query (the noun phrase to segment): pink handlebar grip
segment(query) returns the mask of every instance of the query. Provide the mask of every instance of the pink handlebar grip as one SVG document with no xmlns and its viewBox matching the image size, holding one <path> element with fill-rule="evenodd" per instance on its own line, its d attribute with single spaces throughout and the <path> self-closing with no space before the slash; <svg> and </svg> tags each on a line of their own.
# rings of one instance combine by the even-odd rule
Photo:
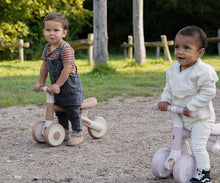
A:
<svg viewBox="0 0 220 183">
<path fill-rule="evenodd" d="M 169 112 L 177 113 L 182 114 L 184 109 L 184 108 L 177 106 L 173 106 L 169 105 L 167 109 Z M 198 114 L 195 112 L 191 112 L 191 113 L 190 117 L 194 117 Z M 159 110 L 158 107 L 158 103 L 155 104 L 155 109 L 158 110 Z"/>
</svg>

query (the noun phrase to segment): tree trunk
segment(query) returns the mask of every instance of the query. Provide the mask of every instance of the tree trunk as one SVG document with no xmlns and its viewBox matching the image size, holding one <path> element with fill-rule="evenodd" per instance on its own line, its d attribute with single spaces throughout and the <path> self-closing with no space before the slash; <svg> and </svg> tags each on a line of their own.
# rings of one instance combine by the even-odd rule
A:
<svg viewBox="0 0 220 183">
<path fill-rule="evenodd" d="M 146 54 L 144 42 L 144 38 L 143 21 L 143 0 L 133 0 L 133 29 L 134 45 L 135 59 L 137 63 L 142 64 L 144 63 L 146 58 Z"/>
<path fill-rule="evenodd" d="M 93 0 L 93 24 L 94 42 L 94 67 L 95 67 L 100 64 L 105 65 L 107 65 L 108 53 L 108 43 L 107 24 L 107 0 Z"/>
</svg>

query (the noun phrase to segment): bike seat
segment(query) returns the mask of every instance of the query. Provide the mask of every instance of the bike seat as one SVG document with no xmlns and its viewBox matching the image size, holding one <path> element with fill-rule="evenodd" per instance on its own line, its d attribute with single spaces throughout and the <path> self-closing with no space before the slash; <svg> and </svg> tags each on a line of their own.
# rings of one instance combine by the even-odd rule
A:
<svg viewBox="0 0 220 183">
<path fill-rule="evenodd" d="M 213 126 L 211 133 L 211 135 L 220 135 L 220 123 L 215 123 Z"/>
<path fill-rule="evenodd" d="M 90 108 L 95 107 L 97 104 L 97 99 L 93 97 L 89 98 L 83 100 L 83 105 L 82 103 L 81 109 Z"/>
<path fill-rule="evenodd" d="M 214 124 L 211 132 L 210 135 L 215 136 L 220 136 L 220 122 Z M 183 134 L 184 137 L 188 137 L 188 139 L 191 135 L 191 131 L 190 131 L 186 129 L 184 129 Z"/>
</svg>

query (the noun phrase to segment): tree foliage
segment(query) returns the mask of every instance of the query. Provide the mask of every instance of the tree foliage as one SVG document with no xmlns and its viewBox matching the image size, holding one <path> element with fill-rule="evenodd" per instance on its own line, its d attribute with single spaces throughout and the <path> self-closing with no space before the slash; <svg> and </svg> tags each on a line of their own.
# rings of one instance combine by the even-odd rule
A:
<svg viewBox="0 0 220 183">
<path fill-rule="evenodd" d="M 220 28 L 220 24 L 219 20 L 220 14 L 220 0 L 193 0 L 195 1 L 187 0 L 169 0 L 165 2 L 161 0 L 156 1 L 152 0 L 147 0 L 145 3 L 146 12 L 145 10 L 145 29 L 147 33 L 154 36 L 147 36 L 149 40 L 155 40 L 156 36 L 155 32 L 162 33 L 162 32 L 172 39 L 175 35 L 178 30 L 183 27 L 189 25 L 195 25 L 199 26 L 204 29 L 208 36 L 216 36 L 218 28 Z"/>
<path fill-rule="evenodd" d="M 219 22 L 220 14 L 220 0 L 166 0 L 168 1 L 160 0 L 144 0 L 144 33 L 145 41 L 160 41 L 160 35 L 166 34 L 169 40 L 173 40 L 178 30 L 183 27 L 189 25 L 195 25 L 199 26 L 204 29 L 208 37 L 217 37 L 217 31 L 220 27 L 220 20 Z M 112 27 L 108 27 L 109 39 L 109 48 L 113 45 L 118 47 L 125 41 L 127 41 L 128 35 L 133 35 L 132 24 L 132 0 L 108 0 L 108 24 Z M 209 50 L 213 45 L 215 53 L 217 52 L 217 48 L 215 44 L 210 44 L 208 48 Z M 85 2 L 89 4 L 87 1 L 91 1 L 93 0 L 88 0 Z"/>
<path fill-rule="evenodd" d="M 0 41 L 11 42 L 15 43 L 21 38 L 31 43 L 31 47 L 29 49 L 25 49 L 25 55 L 26 59 L 35 59 L 40 57 L 44 44 L 44 39 L 42 33 L 42 20 L 44 16 L 50 12 L 57 11 L 65 14 L 69 21 L 69 33 L 66 41 L 87 37 L 87 34 L 93 32 L 93 21 L 92 16 L 93 0 L 11 0 L 0 0 L 0 8 L 1 12 L 0 21 Z M 204 29 L 209 38 L 217 36 L 217 31 L 220 27 L 220 0 L 166 0 L 144 0 L 144 33 L 145 41 L 159 41 L 162 34 L 167 34 L 168 40 L 172 40 L 179 29 L 187 25 L 197 25 Z M 132 0 L 108 0 L 107 3 L 108 34 L 109 38 L 109 48 L 114 47 L 121 51 L 120 44 L 127 40 L 128 36 L 133 34 L 132 23 Z M 6 50 L 0 54 L 3 59 L 13 57 L 13 54 L 8 54 L 9 50 Z M 210 44 L 208 50 L 213 47 L 213 52 L 217 53 L 216 44 Z"/>
<path fill-rule="evenodd" d="M 83 8 L 83 4 L 85 0 L 27 0 L 0 0 L 0 7 L 1 11 L 0 22 L 0 40 L 9 43 L 16 43 L 21 38 L 31 43 L 31 49 L 25 49 L 25 56 L 29 59 L 35 59 L 40 57 L 42 50 L 44 46 L 44 40 L 42 32 L 42 20 L 48 13 L 53 12 L 60 12 L 64 14 L 68 18 L 69 22 L 69 32 L 67 40 L 73 40 L 78 38 L 76 35 L 82 31 L 83 26 L 93 26 L 89 21 L 92 16 L 92 11 Z M 7 52 L 3 51 L 4 55 L 7 56 Z"/>
</svg>

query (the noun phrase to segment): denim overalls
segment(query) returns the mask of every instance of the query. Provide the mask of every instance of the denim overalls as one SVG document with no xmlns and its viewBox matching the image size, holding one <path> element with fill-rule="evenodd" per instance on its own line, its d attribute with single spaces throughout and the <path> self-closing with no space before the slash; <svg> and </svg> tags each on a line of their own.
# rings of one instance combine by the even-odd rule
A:
<svg viewBox="0 0 220 183">
<path fill-rule="evenodd" d="M 68 113 L 60 112 L 56 112 L 56 114 L 58 118 L 58 122 L 63 125 L 63 126 L 67 131 L 68 129 L 68 120 L 70 120 L 72 124 L 73 131 L 80 131 L 81 129 L 81 125 L 80 106 L 82 105 L 83 97 L 83 87 L 76 67 L 76 73 L 74 76 L 70 75 L 69 76 L 67 80 L 60 89 L 60 93 L 58 94 L 54 94 L 55 102 L 56 105 L 66 108 L 67 112 Z M 60 75 L 60 74 L 64 67 L 63 68 L 62 57 L 64 48 L 68 45 L 68 42 L 64 42 L 60 49 L 59 54 L 59 56 L 55 59 L 49 59 L 47 56 L 47 51 L 49 44 L 46 45 L 44 53 L 50 77 L 51 83 L 52 84 L 56 83 Z"/>
</svg>

